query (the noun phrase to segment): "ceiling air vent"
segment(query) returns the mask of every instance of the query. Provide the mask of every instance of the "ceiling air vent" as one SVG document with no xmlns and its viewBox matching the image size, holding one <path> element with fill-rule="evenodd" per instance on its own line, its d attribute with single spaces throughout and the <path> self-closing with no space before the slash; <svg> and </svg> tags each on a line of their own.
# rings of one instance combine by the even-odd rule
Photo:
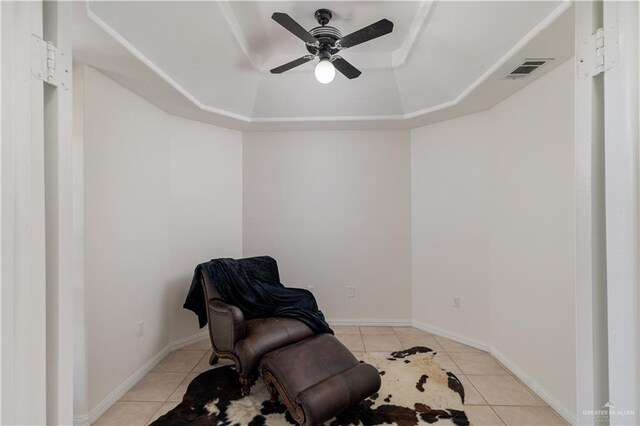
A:
<svg viewBox="0 0 640 426">
<path fill-rule="evenodd" d="M 526 77 L 539 68 L 543 66 L 548 62 L 554 60 L 551 58 L 538 58 L 534 59 L 525 59 L 524 62 L 519 65 L 510 73 L 505 77 L 511 79 L 521 79 Z"/>
</svg>

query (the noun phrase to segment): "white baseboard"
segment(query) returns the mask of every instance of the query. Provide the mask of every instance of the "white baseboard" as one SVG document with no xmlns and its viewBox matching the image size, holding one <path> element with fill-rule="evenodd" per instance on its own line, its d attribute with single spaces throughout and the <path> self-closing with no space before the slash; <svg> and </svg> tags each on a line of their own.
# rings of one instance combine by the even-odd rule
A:
<svg viewBox="0 0 640 426">
<path fill-rule="evenodd" d="M 208 333 L 206 329 L 196 334 L 173 342 L 168 344 L 114 390 L 87 414 L 77 415 L 74 416 L 74 425 L 83 426 L 87 426 L 93 423 L 139 381 L 170 353 L 194 343 L 208 338 Z"/>
<path fill-rule="evenodd" d="M 576 416 L 560 402 L 543 386 L 529 375 L 495 347 L 486 342 L 428 324 L 420 322 L 414 322 L 412 326 L 439 336 L 445 337 L 463 344 L 488 352 L 493 356 L 534 392 L 538 396 L 560 415 L 570 424 L 576 424 Z"/>
<path fill-rule="evenodd" d="M 192 344 L 209 338 L 208 329 L 205 329 L 195 334 L 176 341 L 172 342 L 167 346 L 170 352 L 181 349 L 188 346 Z"/>
<path fill-rule="evenodd" d="M 569 410 L 560 402 L 538 382 L 526 373 L 495 347 L 491 347 L 490 353 L 526 385 L 538 396 L 544 401 L 560 415 L 571 425 L 575 425 L 577 421 L 575 414 Z"/>
<path fill-rule="evenodd" d="M 389 319 L 328 319 L 330 325 L 343 326 L 412 326 L 439 336 L 445 337 L 458 342 L 490 353 L 544 401 L 567 421 L 571 424 L 576 424 L 576 415 L 569 410 L 538 382 L 526 373 L 499 350 L 486 342 L 432 325 L 426 323 L 407 320 Z M 94 422 L 109 408 L 171 352 L 180 349 L 198 341 L 208 338 L 208 334 L 206 330 L 193 335 L 170 343 L 166 346 L 103 400 L 88 414 L 74 416 L 74 425 L 81 426 L 87 426 Z"/>
<path fill-rule="evenodd" d="M 90 425 L 89 418 L 89 414 L 85 414 L 83 415 L 75 415 L 73 419 L 73 422 L 74 426 L 88 426 Z"/>
<path fill-rule="evenodd" d="M 412 326 L 412 321 L 407 319 L 401 320 L 403 319 L 327 319 L 327 321 L 330 325 L 341 326 L 394 326 L 398 327 L 403 326 Z"/>
<path fill-rule="evenodd" d="M 490 352 L 491 346 L 487 343 L 478 339 L 473 338 L 435 326 L 428 324 L 420 322 L 413 322 L 414 327 L 442 337 L 445 337 L 458 342 L 478 349 L 483 351 Z"/>
</svg>

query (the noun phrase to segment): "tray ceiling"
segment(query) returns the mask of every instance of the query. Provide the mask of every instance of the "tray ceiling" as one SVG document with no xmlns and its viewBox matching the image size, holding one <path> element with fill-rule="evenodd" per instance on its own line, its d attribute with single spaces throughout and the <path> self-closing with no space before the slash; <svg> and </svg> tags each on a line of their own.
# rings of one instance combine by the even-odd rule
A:
<svg viewBox="0 0 640 426">
<path fill-rule="evenodd" d="M 299 2 L 252 2 L 240 1 L 219 4 L 226 20 L 240 45 L 245 44 L 245 53 L 251 60 L 255 68 L 261 71 L 266 71 L 294 58 L 296 54 L 300 56 L 306 52 L 303 42 L 294 37 L 269 18 L 274 11 L 285 11 L 307 29 L 318 26 L 313 13 L 320 7 L 331 9 L 333 16 L 329 25 L 336 27 L 345 35 L 383 18 L 391 20 L 395 25 L 394 31 L 390 34 L 369 43 L 365 43 L 349 51 L 351 60 L 365 62 L 367 67 L 389 67 L 392 63 L 392 56 L 400 54 L 412 28 L 419 30 L 423 22 L 417 16 L 419 12 L 423 13 L 433 4 L 429 2 L 325 2 L 305 1 Z"/>
<path fill-rule="evenodd" d="M 326 122 L 332 122 L 334 128 L 363 127 L 412 127 L 488 108 L 573 56 L 573 14 L 570 2 L 506 1 L 486 2 L 376 1 L 328 2 L 306 1 L 289 2 L 249 1 L 225 2 L 109 2 L 76 3 L 74 13 L 74 59 L 100 69 L 112 78 L 168 111 L 183 116 L 236 128 L 317 128 Z M 269 18 L 276 11 L 288 13 L 307 29 L 317 26 L 312 14 L 318 8 L 329 8 L 335 14 L 330 24 L 347 34 L 383 18 L 394 21 L 394 33 L 341 52 L 342 56 L 364 72 L 359 78 L 351 81 L 339 74 L 329 85 L 318 84 L 313 75 L 315 60 L 281 75 L 271 75 L 268 69 L 306 54 L 304 44 Z M 542 57 L 555 59 L 524 80 L 509 80 L 504 78 L 523 58 Z"/>
</svg>

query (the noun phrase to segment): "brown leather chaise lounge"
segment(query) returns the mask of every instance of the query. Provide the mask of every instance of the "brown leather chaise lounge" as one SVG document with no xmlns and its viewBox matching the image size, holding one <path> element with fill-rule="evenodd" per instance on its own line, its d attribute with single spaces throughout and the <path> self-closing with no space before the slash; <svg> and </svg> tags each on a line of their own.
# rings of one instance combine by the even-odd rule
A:
<svg viewBox="0 0 640 426">
<path fill-rule="evenodd" d="M 331 334 L 319 334 L 292 345 L 271 352 L 263 357 L 260 364 L 261 375 L 270 392 L 272 401 L 276 402 L 280 398 L 295 421 L 301 425 L 310 426 L 320 425 L 348 408 L 357 406 L 362 400 L 379 391 L 381 384 L 381 376 L 375 367 L 357 360 L 354 355 Z"/>
<path fill-rule="evenodd" d="M 209 361 L 211 365 L 215 364 L 219 358 L 225 358 L 233 360 L 240 378 L 243 395 L 249 395 L 252 380 L 257 374 L 257 368 L 262 357 L 272 351 L 295 343 L 313 335 L 312 331 L 307 325 L 295 319 L 276 317 L 245 320 L 242 311 L 237 307 L 224 302 L 206 273 L 202 273 L 200 278 L 207 304 L 207 317 L 213 353 Z M 263 262 L 275 262 L 274 259 L 265 257 Z M 279 281 L 278 276 L 272 277 L 274 281 Z"/>
</svg>

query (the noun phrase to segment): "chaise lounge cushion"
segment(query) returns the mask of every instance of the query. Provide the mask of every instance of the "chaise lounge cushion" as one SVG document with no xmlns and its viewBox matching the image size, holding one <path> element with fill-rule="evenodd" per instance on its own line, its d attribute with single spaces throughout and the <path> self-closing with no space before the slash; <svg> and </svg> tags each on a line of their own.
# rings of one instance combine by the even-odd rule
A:
<svg viewBox="0 0 640 426">
<path fill-rule="evenodd" d="M 274 388 L 283 400 L 293 418 L 299 423 L 311 426 L 318 425 L 350 407 L 357 405 L 366 398 L 379 390 L 381 384 L 380 373 L 372 366 L 358 361 L 351 352 L 331 334 L 321 334 L 271 352 L 264 356 L 260 364 L 260 369 L 264 380 L 273 393 Z"/>
<path fill-rule="evenodd" d="M 245 338 L 237 342 L 235 346 L 235 352 L 238 357 L 242 371 L 254 371 L 262 357 L 266 354 L 274 350 L 302 340 L 313 335 L 312 331 L 307 325 L 295 319 L 276 317 L 251 320 L 245 320 Z"/>
</svg>

